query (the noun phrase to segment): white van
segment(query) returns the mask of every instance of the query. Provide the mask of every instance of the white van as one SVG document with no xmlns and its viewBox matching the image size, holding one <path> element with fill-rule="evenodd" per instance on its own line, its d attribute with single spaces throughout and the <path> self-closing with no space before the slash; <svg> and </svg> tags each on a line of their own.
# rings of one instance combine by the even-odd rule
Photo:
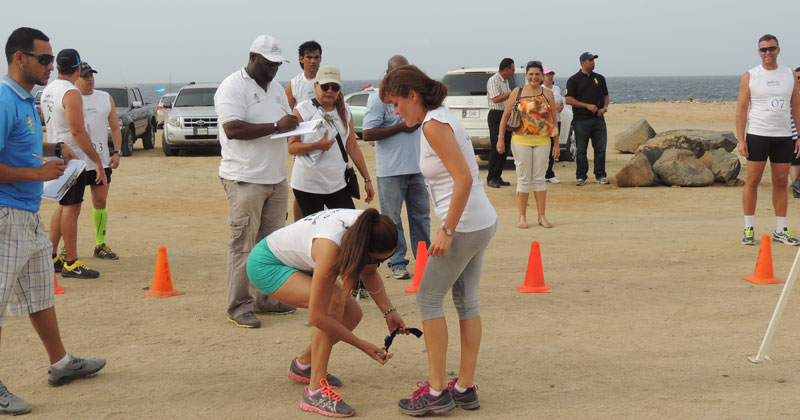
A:
<svg viewBox="0 0 800 420">
<path fill-rule="evenodd" d="M 448 95 L 444 103 L 462 122 L 471 139 L 476 154 L 483 160 L 487 160 L 491 144 L 490 143 L 487 119 L 489 109 L 486 88 L 488 79 L 498 71 L 496 67 L 484 67 L 480 68 L 464 68 L 448 71 L 441 81 L 448 87 Z M 560 161 L 574 161 L 577 149 L 571 126 L 572 118 L 571 106 L 566 105 L 561 113 L 562 123 L 562 130 L 559 137 L 559 141 L 561 149 Z M 524 67 L 516 68 L 514 78 L 508 81 L 511 89 L 526 84 Z"/>
</svg>

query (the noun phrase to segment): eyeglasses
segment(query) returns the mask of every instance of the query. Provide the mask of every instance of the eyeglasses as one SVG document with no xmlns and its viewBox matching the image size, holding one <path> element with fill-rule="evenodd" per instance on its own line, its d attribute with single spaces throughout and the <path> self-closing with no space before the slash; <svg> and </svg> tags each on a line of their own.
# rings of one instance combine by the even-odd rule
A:
<svg viewBox="0 0 800 420">
<path fill-rule="evenodd" d="M 367 264 L 374 264 L 378 265 L 385 261 L 391 257 L 391 254 L 390 256 L 379 260 L 376 260 L 371 257 L 372 256 L 368 257 Z"/>
<path fill-rule="evenodd" d="M 53 55 L 47 54 L 34 54 L 22 51 L 19 51 L 23 54 L 28 56 L 35 57 L 40 64 L 44 66 L 47 66 L 54 62 L 55 57 Z"/>
<path fill-rule="evenodd" d="M 776 46 L 771 46 L 769 47 L 765 47 L 759 48 L 759 51 L 762 53 L 770 52 L 774 52 L 779 48 Z"/>
<path fill-rule="evenodd" d="M 320 85 L 321 89 L 326 92 L 330 90 L 335 93 L 335 92 L 339 92 L 340 88 L 339 84 L 333 83 L 329 83 Z"/>
<path fill-rule="evenodd" d="M 387 335 L 384 339 L 385 350 L 388 352 L 388 350 L 392 343 L 395 337 L 399 332 L 400 328 L 393 330 L 392 335 Z M 418 338 L 419 338 L 423 335 L 422 331 L 416 328 L 406 328 L 406 330 Z"/>
</svg>

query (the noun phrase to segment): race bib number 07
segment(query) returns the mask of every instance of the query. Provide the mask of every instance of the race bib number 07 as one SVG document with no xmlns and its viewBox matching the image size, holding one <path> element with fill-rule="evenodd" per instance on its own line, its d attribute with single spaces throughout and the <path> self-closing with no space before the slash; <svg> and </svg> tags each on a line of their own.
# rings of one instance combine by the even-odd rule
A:
<svg viewBox="0 0 800 420">
<path fill-rule="evenodd" d="M 787 99 L 783 98 L 774 97 L 769 99 L 768 105 L 771 111 L 784 111 L 788 110 L 789 105 L 789 101 Z"/>
</svg>

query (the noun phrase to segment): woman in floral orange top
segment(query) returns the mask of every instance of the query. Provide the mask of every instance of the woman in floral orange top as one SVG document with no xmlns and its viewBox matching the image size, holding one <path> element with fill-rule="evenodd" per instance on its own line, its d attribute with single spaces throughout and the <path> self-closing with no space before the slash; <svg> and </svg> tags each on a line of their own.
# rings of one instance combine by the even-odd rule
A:
<svg viewBox="0 0 800 420">
<path fill-rule="evenodd" d="M 526 217 L 527 204 L 532 183 L 538 214 L 538 224 L 546 228 L 553 227 L 545 216 L 547 186 L 545 178 L 551 147 L 551 137 L 558 137 L 556 115 L 554 109 L 555 103 L 552 91 L 542 88 L 543 68 L 540 61 L 530 61 L 526 67 L 526 79 L 528 84 L 511 92 L 501 120 L 497 146 L 499 154 L 505 151 L 504 135 L 509 117 L 515 105 L 518 107 L 522 124 L 513 132 L 511 146 L 515 161 L 517 176 L 517 188 L 519 215 L 517 227 L 524 229 L 528 228 Z M 560 148 L 555 146 L 552 151 L 554 158 L 559 158 Z"/>
</svg>

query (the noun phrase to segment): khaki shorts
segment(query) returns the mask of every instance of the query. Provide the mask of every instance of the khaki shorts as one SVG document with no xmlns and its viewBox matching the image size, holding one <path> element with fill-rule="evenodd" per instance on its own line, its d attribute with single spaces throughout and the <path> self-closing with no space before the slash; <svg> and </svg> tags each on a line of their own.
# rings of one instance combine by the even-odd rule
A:
<svg viewBox="0 0 800 420">
<path fill-rule="evenodd" d="M 0 207 L 0 325 L 2 325 L 7 311 L 10 316 L 30 314 L 54 307 L 54 271 L 51 255 L 52 245 L 45 232 L 45 228 L 38 213 L 7 207 Z"/>
</svg>

